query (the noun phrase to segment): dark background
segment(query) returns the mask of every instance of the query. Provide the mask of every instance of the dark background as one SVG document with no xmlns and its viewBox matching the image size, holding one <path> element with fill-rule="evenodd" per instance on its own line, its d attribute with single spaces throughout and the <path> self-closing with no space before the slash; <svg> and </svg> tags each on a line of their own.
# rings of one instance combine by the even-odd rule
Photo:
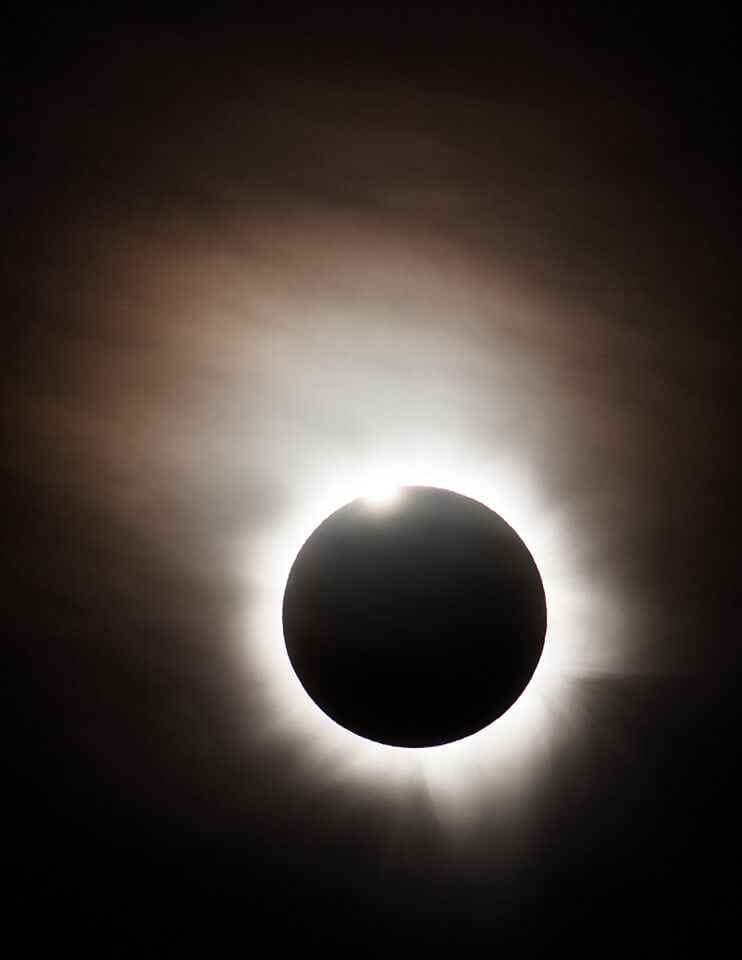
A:
<svg viewBox="0 0 742 960">
<path fill-rule="evenodd" d="M 559 7 L 485 16 L 475 5 L 429 3 L 338 11 L 301 4 L 247 5 L 240 13 L 92 14 L 37 8 L 4 14 L 3 291 L 3 515 L 8 603 L 3 618 L 8 916 L 28 944 L 169 955 L 176 950 L 422 954 L 572 945 L 578 950 L 717 948 L 734 930 L 739 897 L 737 762 L 738 414 L 737 43 L 720 9 Z M 401 804 L 382 790 L 370 797 L 301 771 L 290 738 L 266 741 L 257 680 L 235 668 L 232 639 L 245 588 L 234 571 L 235 540 L 249 543 L 286 511 L 287 483 L 329 450 L 354 450 L 392 429 L 425 435 L 432 425 L 460 436 L 475 452 L 493 444 L 523 445 L 555 504 L 569 504 L 582 564 L 601 575 L 630 613 L 624 668 L 585 677 L 574 689 L 583 720 L 516 815 L 491 809 L 465 845 L 454 839 L 423 802 Z M 376 327 L 359 319 L 379 304 L 395 318 Z"/>
</svg>

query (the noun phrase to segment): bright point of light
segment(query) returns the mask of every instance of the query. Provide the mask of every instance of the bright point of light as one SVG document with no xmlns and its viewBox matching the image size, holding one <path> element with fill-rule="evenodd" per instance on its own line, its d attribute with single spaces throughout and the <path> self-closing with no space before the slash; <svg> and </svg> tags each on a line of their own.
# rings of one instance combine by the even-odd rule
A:
<svg viewBox="0 0 742 960">
<path fill-rule="evenodd" d="M 261 734 L 270 744 L 291 748 L 298 771 L 312 783 L 334 784 L 339 788 L 401 799 L 426 794 L 442 820 L 462 828 L 475 822 L 478 814 L 505 816 L 525 803 L 529 786 L 546 768 L 555 750 L 572 738 L 580 710 L 570 693 L 573 683 L 587 676 L 620 670 L 627 659 L 616 640 L 622 628 L 619 606 L 580 560 L 581 535 L 564 509 L 550 503 L 522 465 L 511 458 L 472 461 L 456 451 L 406 450 L 342 462 L 336 458 L 310 476 L 298 470 L 282 519 L 247 547 L 242 562 L 251 586 L 249 609 L 241 643 L 252 679 L 256 681 Z M 375 743 L 348 731 L 327 716 L 306 694 L 288 659 L 282 629 L 282 598 L 293 561 L 306 540 L 327 516 L 370 491 L 369 504 L 392 504 L 406 486 L 435 486 L 474 498 L 497 512 L 517 532 L 533 556 L 544 583 L 548 622 L 543 654 L 531 681 L 514 705 L 490 726 L 462 740 L 434 747 L 407 748 Z"/>
<path fill-rule="evenodd" d="M 402 490 L 399 485 L 381 485 L 370 489 L 364 493 L 362 498 L 365 505 L 373 509 L 385 510 L 397 506 L 401 498 Z"/>
</svg>

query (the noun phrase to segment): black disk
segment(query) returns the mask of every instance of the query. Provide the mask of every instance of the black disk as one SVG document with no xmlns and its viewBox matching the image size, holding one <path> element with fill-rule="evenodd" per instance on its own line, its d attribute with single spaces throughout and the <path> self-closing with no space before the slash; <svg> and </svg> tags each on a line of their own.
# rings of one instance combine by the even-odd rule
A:
<svg viewBox="0 0 742 960">
<path fill-rule="evenodd" d="M 381 510 L 362 498 L 337 510 L 318 527 L 302 547 L 289 574 L 283 602 L 283 627 L 290 662 L 308 694 L 324 712 L 344 727 L 370 740 L 406 747 L 434 746 L 471 735 L 501 716 L 523 692 L 540 660 L 546 628 L 546 606 L 542 582 L 533 558 L 514 530 L 498 515 L 474 499 L 433 487 L 404 487 L 396 503 Z"/>
</svg>

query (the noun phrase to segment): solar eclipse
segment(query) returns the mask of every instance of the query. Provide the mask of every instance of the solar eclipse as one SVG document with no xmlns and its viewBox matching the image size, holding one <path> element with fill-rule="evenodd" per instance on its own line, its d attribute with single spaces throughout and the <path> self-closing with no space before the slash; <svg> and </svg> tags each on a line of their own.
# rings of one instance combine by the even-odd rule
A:
<svg viewBox="0 0 742 960">
<path fill-rule="evenodd" d="M 346 728 L 371 740 L 404 747 L 436 746 L 472 735 L 502 715 L 521 694 L 535 670 L 543 647 L 546 619 L 544 590 L 534 560 L 514 530 L 494 512 L 477 501 L 447 490 L 418 486 L 357 499 L 333 513 L 309 537 L 292 566 L 284 596 L 283 621 L 287 650 L 293 667 L 308 694 L 324 712 Z"/>
<path fill-rule="evenodd" d="M 234 953 L 235 945 L 269 944 L 272 954 L 370 957 L 478 952 L 483 944 L 535 954 L 562 940 L 579 956 L 609 939 L 614 950 L 721 953 L 737 913 L 727 868 L 740 820 L 733 759 L 739 749 L 738 398 L 733 35 L 711 14 L 558 11 L 545 17 L 469 11 L 457 4 L 371 5 L 356 16 L 294 3 L 246 7 L 227 24 L 215 6 L 178 16 L 88 16 L 27 4 L 5 20 L 9 136 L 6 160 L 3 502 L 9 603 L 3 617 L 10 909 L 24 943 L 101 951 Z"/>
</svg>

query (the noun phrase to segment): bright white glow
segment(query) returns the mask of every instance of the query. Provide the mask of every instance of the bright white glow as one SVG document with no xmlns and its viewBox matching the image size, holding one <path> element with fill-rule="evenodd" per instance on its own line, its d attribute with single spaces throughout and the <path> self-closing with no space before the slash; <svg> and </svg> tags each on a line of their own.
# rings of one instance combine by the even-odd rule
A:
<svg viewBox="0 0 742 960">
<path fill-rule="evenodd" d="M 478 815 L 503 816 L 526 803 L 528 785 L 547 769 L 552 752 L 571 737 L 579 708 L 569 691 L 575 679 L 621 667 L 614 634 L 621 626 L 617 606 L 581 566 L 567 513 L 551 506 L 521 464 L 508 457 L 473 462 L 451 448 L 415 450 L 408 447 L 342 463 L 336 458 L 309 477 L 303 472 L 281 522 L 250 546 L 244 557 L 252 586 L 246 652 L 251 675 L 259 680 L 263 737 L 294 748 L 297 763 L 309 782 L 332 783 L 393 799 L 426 795 L 439 816 L 451 825 L 465 828 L 475 823 Z M 306 694 L 288 660 L 282 633 L 282 599 L 289 570 L 303 543 L 329 514 L 370 490 L 396 490 L 409 484 L 442 487 L 471 497 L 494 509 L 517 531 L 531 552 L 541 574 L 546 595 L 548 624 L 543 656 L 528 687 L 508 712 L 484 730 L 457 742 L 429 748 L 399 748 L 376 743 L 349 732 L 325 715 Z"/>
<path fill-rule="evenodd" d="M 373 509 L 385 510 L 397 506 L 401 498 L 402 490 L 400 485 L 379 485 L 368 489 L 363 495 L 363 499 L 366 505 Z"/>
</svg>

